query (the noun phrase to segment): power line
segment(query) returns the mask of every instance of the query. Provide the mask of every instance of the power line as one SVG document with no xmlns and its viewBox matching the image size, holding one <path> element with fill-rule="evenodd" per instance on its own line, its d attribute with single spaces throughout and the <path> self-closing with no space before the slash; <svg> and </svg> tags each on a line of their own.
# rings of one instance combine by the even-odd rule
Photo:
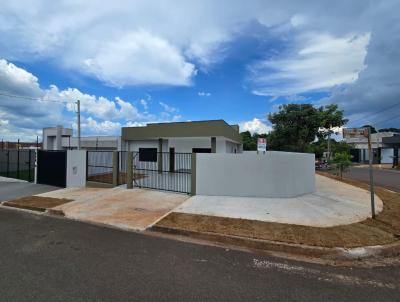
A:
<svg viewBox="0 0 400 302">
<path fill-rule="evenodd" d="M 71 104 L 75 103 L 75 102 L 59 100 L 45 99 L 41 98 L 37 98 L 26 96 L 10 94 L 0 91 L 0 96 L 3 96 L 15 98 L 21 100 L 33 100 L 47 102 L 58 103 L 58 104 L 62 103 Z"/>
<path fill-rule="evenodd" d="M 368 117 L 358 118 L 359 119 L 351 120 L 351 123 L 355 123 L 354 122 L 365 120 L 364 121 L 369 117 L 372 116 L 374 116 L 378 114 L 393 108 L 399 105 L 400 105 L 400 102 L 396 103 L 379 111 L 375 112 L 372 113 L 368 115 Z"/>
<path fill-rule="evenodd" d="M 383 120 L 379 122 L 375 122 L 374 124 L 378 124 L 382 123 L 386 122 L 385 123 L 389 121 L 394 120 L 398 118 L 400 118 L 400 115 L 396 115 L 388 119 Z"/>
</svg>

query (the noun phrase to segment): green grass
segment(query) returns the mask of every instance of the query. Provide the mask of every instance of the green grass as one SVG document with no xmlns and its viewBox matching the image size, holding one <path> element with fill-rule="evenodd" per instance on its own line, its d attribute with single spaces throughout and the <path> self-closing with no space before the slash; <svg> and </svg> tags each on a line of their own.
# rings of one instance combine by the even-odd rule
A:
<svg viewBox="0 0 400 302">
<path fill-rule="evenodd" d="M 7 173 L 6 171 L 0 172 L 0 176 L 19 179 L 30 181 L 33 181 L 34 179 L 34 170 L 33 168 L 30 172 L 30 175 L 29 174 L 29 170 L 25 170 L 19 171 L 19 173 L 16 171 L 10 171 Z M 30 176 L 30 178 L 28 177 Z"/>
</svg>

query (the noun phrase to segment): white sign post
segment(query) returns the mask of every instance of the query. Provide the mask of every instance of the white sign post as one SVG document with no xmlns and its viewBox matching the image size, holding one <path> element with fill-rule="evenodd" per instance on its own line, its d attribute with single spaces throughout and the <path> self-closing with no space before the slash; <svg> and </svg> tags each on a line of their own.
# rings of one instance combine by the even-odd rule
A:
<svg viewBox="0 0 400 302">
<path fill-rule="evenodd" d="M 370 184 L 371 206 L 371 215 L 374 220 L 375 216 L 375 210 L 374 189 L 373 168 L 372 169 L 373 155 L 371 143 L 371 129 L 370 127 L 366 128 L 353 128 L 343 129 L 343 137 L 346 138 L 364 137 L 368 139 L 369 162 L 369 168 Z"/>
<path fill-rule="evenodd" d="M 265 153 L 267 148 L 267 139 L 265 138 L 258 138 L 257 145 L 257 153 L 261 152 Z"/>
</svg>

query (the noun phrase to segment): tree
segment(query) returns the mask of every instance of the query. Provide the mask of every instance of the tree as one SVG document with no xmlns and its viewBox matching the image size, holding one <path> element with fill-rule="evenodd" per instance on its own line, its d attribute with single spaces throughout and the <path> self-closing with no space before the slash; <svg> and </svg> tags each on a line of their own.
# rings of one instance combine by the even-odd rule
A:
<svg viewBox="0 0 400 302">
<path fill-rule="evenodd" d="M 320 128 L 326 128 L 339 127 L 345 124 L 347 120 L 343 119 L 343 112 L 338 110 L 336 105 L 329 105 L 316 108 L 311 104 L 287 104 L 279 107 L 279 112 L 268 115 L 268 119 L 273 125 L 273 131 L 268 135 L 268 139 L 271 149 L 276 150 L 306 152 L 310 150 L 310 144 L 318 137 L 323 138 L 326 136 L 320 133 Z"/>
<path fill-rule="evenodd" d="M 321 127 L 318 133 L 318 137 L 329 138 L 334 132 L 333 128 L 337 128 L 342 126 L 348 122 L 348 120 L 343 118 L 343 111 L 339 110 L 338 111 L 338 106 L 335 104 L 331 104 L 324 107 L 321 107 L 318 109 L 320 113 L 321 119 Z"/>
<path fill-rule="evenodd" d="M 240 133 L 242 137 L 243 149 L 244 150 L 248 151 L 251 150 L 256 150 L 256 142 L 254 142 L 254 139 L 249 131 L 245 131 L 245 132 Z"/>
<path fill-rule="evenodd" d="M 310 144 L 309 151 L 307 152 L 314 153 L 317 159 L 321 159 L 323 156 L 325 151 L 327 150 L 328 140 L 323 138 L 318 139 L 320 140 L 314 142 Z M 339 141 L 339 142 L 333 139 L 330 139 L 331 148 L 331 152 L 333 156 L 337 153 L 341 153 L 344 152 L 348 154 L 350 154 L 350 150 L 352 146 L 344 141 Z"/>
<path fill-rule="evenodd" d="M 267 137 L 267 134 L 261 134 L 255 133 L 252 135 L 249 131 L 245 131 L 240 133 L 242 138 L 243 148 L 243 150 L 248 151 L 252 151 L 257 150 L 257 142 L 259 137 Z"/>
<path fill-rule="evenodd" d="M 395 128 L 392 127 L 388 128 L 384 128 L 377 130 L 380 132 L 395 132 L 400 133 L 400 128 Z"/>
<path fill-rule="evenodd" d="M 329 162 L 334 165 L 341 179 L 343 178 L 343 172 L 347 170 L 350 165 L 351 167 L 352 162 L 351 161 L 351 155 L 345 152 L 340 152 L 342 153 L 336 153 L 333 159 Z"/>
<path fill-rule="evenodd" d="M 376 129 L 372 126 L 370 125 L 365 125 L 360 128 L 370 128 L 371 132 L 371 135 L 373 133 L 377 133 Z"/>
</svg>

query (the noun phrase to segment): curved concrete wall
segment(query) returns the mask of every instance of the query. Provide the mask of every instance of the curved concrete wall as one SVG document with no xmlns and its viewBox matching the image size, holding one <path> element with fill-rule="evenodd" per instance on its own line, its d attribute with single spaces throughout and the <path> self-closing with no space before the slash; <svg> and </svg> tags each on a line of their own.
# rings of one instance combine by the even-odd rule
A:
<svg viewBox="0 0 400 302">
<path fill-rule="evenodd" d="M 232 196 L 255 197 L 293 197 L 308 193 L 315 192 L 315 158 L 314 154 L 284 152 L 270 151 L 263 154 L 196 154 L 196 170 L 195 172 L 196 194 L 201 195 Z"/>
</svg>

